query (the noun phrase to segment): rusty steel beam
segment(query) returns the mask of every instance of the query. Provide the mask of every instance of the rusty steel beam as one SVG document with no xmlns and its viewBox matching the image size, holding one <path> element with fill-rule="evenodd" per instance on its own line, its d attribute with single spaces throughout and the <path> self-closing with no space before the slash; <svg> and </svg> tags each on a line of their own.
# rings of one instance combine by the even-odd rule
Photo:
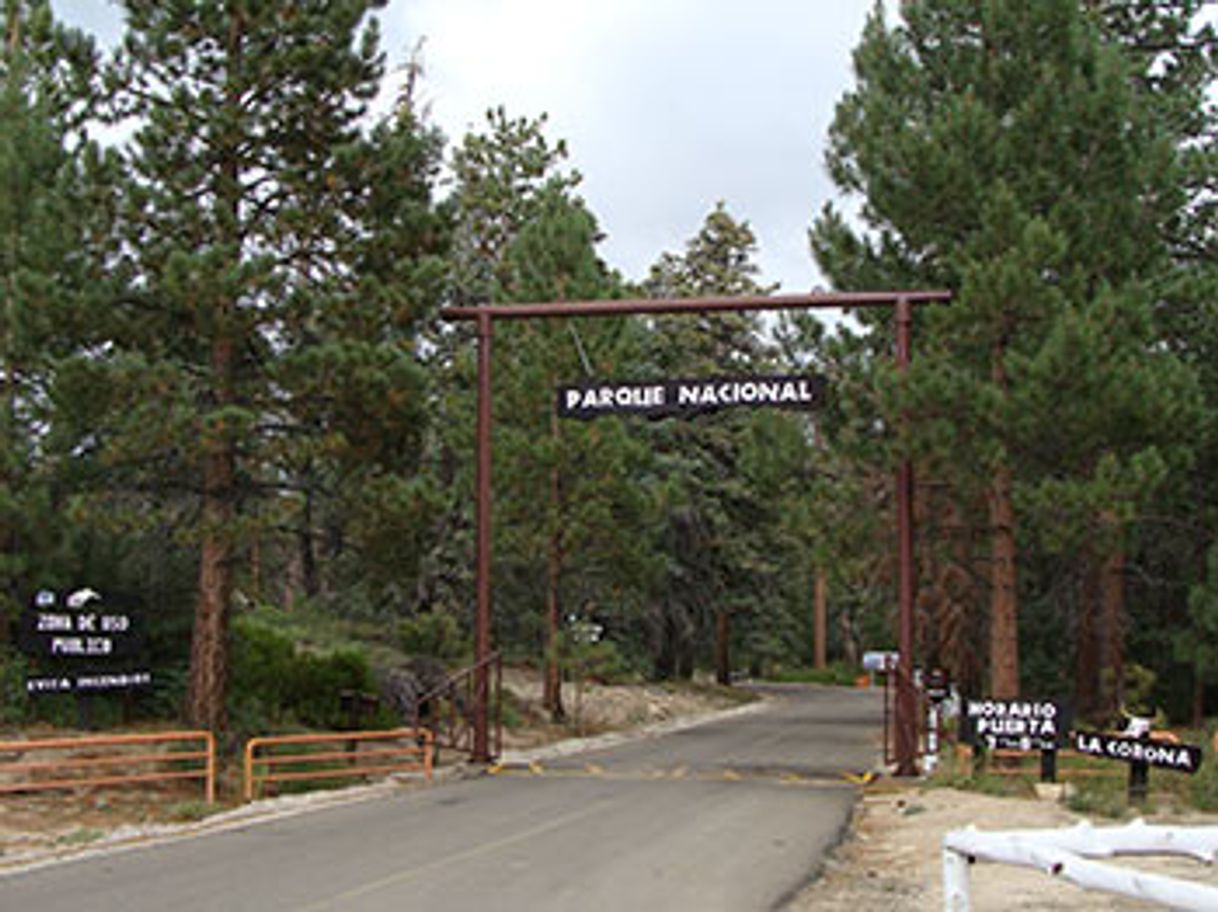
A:
<svg viewBox="0 0 1218 912">
<path fill-rule="evenodd" d="M 572 317 L 600 317 L 650 314 L 657 315 L 696 312 L 736 312 L 765 310 L 844 309 L 894 305 L 900 298 L 911 304 L 940 303 L 950 301 L 953 293 L 945 290 L 894 292 L 887 291 L 846 293 L 831 292 L 767 296 L 723 296 L 675 299 L 634 299 L 519 303 L 454 307 L 441 310 L 440 317 L 446 320 L 480 320 L 488 313 L 492 319 L 518 319 Z"/>
<path fill-rule="evenodd" d="M 492 495 L 492 382 L 493 319 L 485 312 L 478 317 L 478 367 L 476 505 L 476 602 L 475 627 L 474 728 L 472 760 L 484 763 L 490 760 L 489 733 L 489 703 L 490 685 L 487 661 L 491 653 L 491 615 Z"/>
<path fill-rule="evenodd" d="M 913 676 L 915 574 L 914 551 L 914 475 L 912 461 L 906 457 L 898 468 L 896 479 L 898 550 L 898 664 L 896 672 L 895 740 L 896 776 L 917 776 L 917 701 Z M 896 302 L 896 364 L 899 371 L 905 372 L 910 365 L 912 350 L 912 310 L 908 299 L 902 298 Z"/>
</svg>

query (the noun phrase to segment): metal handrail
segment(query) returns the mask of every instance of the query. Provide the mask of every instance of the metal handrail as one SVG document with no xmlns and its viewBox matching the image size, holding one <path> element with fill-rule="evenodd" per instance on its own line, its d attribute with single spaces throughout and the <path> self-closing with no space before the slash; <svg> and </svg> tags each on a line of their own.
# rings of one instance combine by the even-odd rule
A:
<svg viewBox="0 0 1218 912">
<path fill-rule="evenodd" d="M 502 752 L 502 656 L 497 651 L 480 662 L 451 674 L 439 685 L 415 699 L 414 726 L 430 728 L 434 732 L 436 745 L 475 755 L 475 721 L 479 716 L 477 678 L 481 671 L 493 671 L 494 677 L 488 698 L 493 716 L 493 739 L 490 745 L 491 758 L 498 757 Z M 442 700 L 446 706 L 438 718 L 429 710 Z"/>
<path fill-rule="evenodd" d="M 379 775 L 397 772 L 422 771 L 426 780 L 431 781 L 433 761 L 433 736 L 431 730 L 417 728 L 257 737 L 247 741 L 244 751 L 244 801 L 251 801 L 260 783 L 265 783 Z M 344 743 L 345 749 L 332 751 L 283 753 L 256 756 L 261 748 Z M 408 741 L 405 746 L 360 752 L 359 744 L 369 741 Z M 277 772 L 275 767 L 287 764 L 328 764 L 324 767 Z M 346 761 L 344 766 L 328 765 L 338 761 Z"/>
<path fill-rule="evenodd" d="M 50 778 L 30 778 L 0 782 L 0 794 L 107 786 L 199 778 L 204 782 L 205 800 L 209 805 L 215 801 L 216 760 L 215 739 L 211 731 L 194 730 L 154 733 L 26 740 L 0 742 L 0 755 L 14 753 L 23 756 L 32 750 L 75 750 L 198 741 L 203 741 L 203 749 L 183 752 L 128 753 L 117 752 L 106 756 L 81 758 L 67 757 L 55 760 L 0 762 L 0 774 L 50 774 Z M 202 765 L 183 770 L 156 770 L 113 775 L 53 775 L 64 772 L 112 767 L 145 767 L 150 764 L 174 763 L 183 761 L 203 761 Z"/>
</svg>

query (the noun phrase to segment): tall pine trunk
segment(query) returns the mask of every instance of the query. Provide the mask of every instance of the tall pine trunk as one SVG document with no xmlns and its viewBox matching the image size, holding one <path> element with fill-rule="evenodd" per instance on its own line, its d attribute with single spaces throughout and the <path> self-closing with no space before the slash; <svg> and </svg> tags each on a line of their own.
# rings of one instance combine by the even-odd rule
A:
<svg viewBox="0 0 1218 912">
<path fill-rule="evenodd" d="M 1114 546 L 1101 565 L 1099 590 L 1100 600 L 1099 610 L 1101 638 L 1101 708 L 1110 718 L 1119 711 L 1124 700 L 1125 616 L 1125 579 L 1126 553 L 1119 543 Z M 1104 517 L 1105 524 L 1115 527 L 1118 522 L 1112 515 Z"/>
<path fill-rule="evenodd" d="M 991 696 L 998 699 L 1009 699 L 1019 696 L 1018 608 L 1016 582 L 1017 557 L 1015 535 L 1015 517 L 1012 496 L 1012 472 L 1004 465 L 995 471 L 988 496 L 991 528 L 991 596 L 990 631 Z"/>
<path fill-rule="evenodd" d="M 1076 648 L 1075 671 L 1075 696 L 1077 711 L 1082 719 L 1093 719 L 1097 715 L 1102 702 L 1099 687 L 1101 662 L 1098 584 L 1097 561 L 1091 553 L 1080 555 L 1083 571 L 1079 584 L 1077 616 L 1075 634 Z"/>
<path fill-rule="evenodd" d="M 561 669 L 559 663 L 559 642 L 561 607 L 560 602 L 560 587 L 562 563 L 561 497 L 560 470 L 555 466 L 550 469 L 549 485 L 550 509 L 550 526 L 547 545 L 547 582 L 546 603 L 547 625 L 545 671 L 543 685 L 543 705 L 555 722 L 562 721 L 565 717 L 561 691 Z M 550 433 L 554 446 L 553 451 L 557 452 L 560 433 L 556 403 L 552 403 L 550 415 Z"/>
<path fill-rule="evenodd" d="M 1097 721 L 1108 721 L 1116 715 L 1123 699 L 1125 620 L 1124 576 L 1126 560 L 1125 550 L 1118 544 L 1114 544 L 1108 554 L 1102 556 L 1093 551 L 1084 555 L 1085 570 L 1080 591 L 1080 602 L 1076 635 L 1076 702 L 1081 715 Z M 1102 521 L 1111 527 L 1117 520 L 1107 514 Z"/>
<path fill-rule="evenodd" d="M 225 703 L 228 659 L 228 618 L 232 587 L 233 562 L 232 521 L 234 517 L 235 452 L 231 438 L 225 428 L 212 428 L 206 439 L 204 465 L 203 523 L 197 598 L 192 639 L 187 708 L 188 720 L 193 726 L 223 732 L 227 723 Z M 234 345 L 231 340 L 222 336 L 214 342 L 212 355 L 213 379 L 219 388 L 221 402 L 231 401 Z"/>
<path fill-rule="evenodd" d="M 716 667 L 716 679 L 719 684 L 725 686 L 731 686 L 730 639 L 730 614 L 727 608 L 719 608 L 716 613 L 716 647 L 715 651 Z"/>
<path fill-rule="evenodd" d="M 236 510 L 236 448 L 232 430 L 225 425 L 224 411 L 236 403 L 237 317 L 238 302 L 224 289 L 212 300 L 199 305 L 213 307 L 210 352 L 209 403 L 213 414 L 202 417 L 203 475 L 202 518 L 198 588 L 192 637 L 186 713 L 190 724 L 217 732 L 227 728 L 226 700 L 228 663 L 228 633 L 235 553 L 233 526 Z M 237 266 L 242 257 L 240 137 L 231 132 L 218 138 L 219 170 L 216 183 L 217 206 L 227 215 L 226 240 Z M 225 105 L 237 124 L 241 107 L 241 85 L 243 26 L 240 11 L 230 11 L 226 53 L 228 66 Z"/>
<path fill-rule="evenodd" d="M 991 696 L 998 699 L 1009 699 L 1019 696 L 1019 665 L 1016 532 L 1013 499 L 1013 473 L 1009 464 L 1005 462 L 994 470 L 987 493 L 991 540 L 991 571 L 990 650 Z M 1000 344 L 993 350 L 991 370 L 992 380 L 1006 399 L 1008 393 L 1008 379 L 1005 361 L 1005 344 Z"/>
</svg>

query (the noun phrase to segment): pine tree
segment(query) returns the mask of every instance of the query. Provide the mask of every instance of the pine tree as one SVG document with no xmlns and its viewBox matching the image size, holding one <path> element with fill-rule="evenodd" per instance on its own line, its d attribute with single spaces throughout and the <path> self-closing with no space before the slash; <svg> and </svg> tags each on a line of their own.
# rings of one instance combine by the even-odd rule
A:
<svg viewBox="0 0 1218 912">
<path fill-rule="evenodd" d="M 45 439 L 51 425 L 55 362 L 68 351 L 73 339 L 73 317 L 87 291 L 92 273 L 88 252 L 84 176 L 99 154 L 87 136 L 88 119 L 98 105 L 97 52 L 85 35 L 56 23 L 46 0 L 6 0 L 3 6 L 3 45 L 0 49 L 0 227 L 0 371 L 4 391 L 0 408 L 0 644 L 6 640 L 5 622 L 35 577 L 43 584 L 60 569 L 51 567 L 63 537 L 53 501 L 54 471 L 46 458 Z"/>
<path fill-rule="evenodd" d="M 739 465 L 753 426 L 751 417 L 739 412 L 714 415 L 700 422 L 665 422 L 650 435 L 660 460 L 662 552 L 669 554 L 669 572 L 654 615 L 655 669 L 660 677 L 691 674 L 697 638 L 710 626 L 713 630 L 716 676 L 722 683 L 730 682 L 730 632 L 732 612 L 743 613 L 755 608 L 760 570 L 765 563 L 761 543 L 763 505 L 748 485 Z M 769 293 L 758 280 L 755 235 L 747 223 L 735 220 L 719 202 L 681 254 L 664 253 L 652 268 L 644 287 L 649 296 L 669 298 Z M 703 377 L 748 373 L 763 368 L 769 353 L 760 340 L 760 322 L 754 313 L 733 313 L 659 318 L 656 322 L 649 360 L 658 376 Z"/>
<path fill-rule="evenodd" d="M 1193 672 L 1200 684 L 1194 691 L 1193 722 L 1199 727 L 1203 722 L 1203 686 L 1218 681 L 1218 596 L 1218 546 L 1211 546 L 1207 555 L 1205 579 L 1190 588 L 1188 600 L 1188 606 L 1191 624 L 1187 629 L 1176 632 L 1174 644 L 1176 657 L 1192 666 Z"/>
<path fill-rule="evenodd" d="M 1152 343 L 1147 316 L 1166 253 L 1160 230 L 1179 212 L 1178 155 L 1133 87 L 1126 61 L 1073 0 L 978 5 L 930 0 L 903 7 L 904 21 L 889 28 L 878 11 L 869 21 L 855 56 L 857 87 L 840 102 L 832 130 L 828 165 L 840 188 L 863 196 L 865 233 L 856 233 L 833 208 L 825 209 L 812 231 L 813 249 L 822 267 L 838 286 L 948 286 L 958 291 L 952 306 L 923 314 L 917 361 L 901 405 L 915 417 L 922 453 L 953 481 L 963 500 L 985 503 L 990 541 L 990 692 L 1001 698 L 1019 693 L 1018 550 L 1029 542 L 1019 509 L 1061 483 L 1092 507 L 1085 515 L 1033 514 L 1063 534 L 1078 534 L 1079 523 L 1111 531 L 1095 540 L 1100 561 L 1117 553 L 1123 533 L 1163 458 L 1160 449 L 1177 447 L 1193 397 L 1188 373 Z M 1119 378 L 1136 378 L 1142 400 L 1101 398 Z M 1131 413 L 1141 435 L 1116 433 Z"/>
<path fill-rule="evenodd" d="M 325 4 L 128 1 L 127 32 L 110 83 L 138 127 L 126 153 L 130 176 L 119 215 L 122 243 L 110 267 L 127 282 L 121 297 L 93 315 L 105 344 L 77 358 L 71 380 L 78 404 L 79 451 L 104 467 L 110 506 L 129 515 L 176 510 L 178 531 L 198 548 L 198 580 L 186 715 L 196 726 L 224 728 L 228 626 L 240 557 L 260 524 L 278 525 L 310 495 L 292 474 L 313 459 L 325 459 L 337 476 L 355 461 L 385 466 L 418 432 L 420 378 L 410 345 L 410 327 L 424 301 L 396 284 L 426 252 L 428 163 L 409 116 L 370 138 L 362 126 L 384 69 L 371 12 L 383 3 L 354 0 Z"/>
<path fill-rule="evenodd" d="M 613 523 L 614 513 L 633 509 L 621 477 L 634 446 L 617 424 L 560 425 L 555 407 L 556 385 L 580 377 L 585 370 L 614 363 L 630 333 L 622 321 L 563 321 L 497 322 L 495 350 L 495 473 L 496 637 L 510 644 L 540 644 L 545 658 L 543 703 L 555 719 L 563 717 L 558 657 L 562 631 L 568 615 L 579 615 L 587 606 L 611 604 L 601 583 L 608 566 L 627 577 L 621 544 L 627 540 Z M 566 148 L 545 137 L 545 119 L 510 119 L 502 109 L 491 110 L 484 133 L 467 135 L 453 157 L 456 177 L 451 299 L 457 304 L 596 299 L 614 295 L 618 282 L 595 253 L 600 234 L 594 217 L 575 193 L 580 175 L 565 168 Z M 436 360 L 445 407 L 462 416 L 438 423 L 434 449 L 443 464 L 473 465 L 468 433 L 473 426 L 471 340 L 458 330 L 439 335 Z M 454 484 L 446 526 L 467 528 L 468 486 Z M 450 547 L 446 562 L 453 564 L 464 559 L 459 550 Z"/>
<path fill-rule="evenodd" d="M 505 479 L 500 485 L 506 558 L 522 569 L 545 556 L 545 704 L 555 719 L 563 717 L 558 656 L 570 621 L 590 621 L 589 606 L 607 604 L 603 588 L 594 582 L 616 558 L 619 573 L 629 562 L 629 548 L 623 548 L 622 512 L 638 512 L 628 492 L 627 466 L 637 459 L 636 446 L 618 421 L 599 422 L 594 425 L 560 422 L 557 410 L 557 387 L 594 371 L 600 376 L 616 375 L 633 338 L 628 323 L 598 319 L 593 321 L 549 320 L 505 327 L 500 348 L 503 373 L 499 446 Z M 551 185 L 542 191 L 539 210 L 509 247 L 500 301 L 585 301 L 613 296 L 617 283 L 594 251 L 600 235 L 593 215 L 565 189 Z"/>
</svg>

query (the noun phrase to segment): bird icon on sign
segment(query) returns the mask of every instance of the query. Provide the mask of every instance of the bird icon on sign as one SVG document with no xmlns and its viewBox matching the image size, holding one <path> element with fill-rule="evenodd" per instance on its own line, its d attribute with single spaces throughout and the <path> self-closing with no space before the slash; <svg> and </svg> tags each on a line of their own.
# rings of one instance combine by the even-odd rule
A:
<svg viewBox="0 0 1218 912">
<path fill-rule="evenodd" d="M 84 607 L 93 601 L 101 601 L 101 595 L 95 590 L 87 587 L 75 591 L 68 595 L 66 602 L 69 609 L 79 609 Z"/>
</svg>

